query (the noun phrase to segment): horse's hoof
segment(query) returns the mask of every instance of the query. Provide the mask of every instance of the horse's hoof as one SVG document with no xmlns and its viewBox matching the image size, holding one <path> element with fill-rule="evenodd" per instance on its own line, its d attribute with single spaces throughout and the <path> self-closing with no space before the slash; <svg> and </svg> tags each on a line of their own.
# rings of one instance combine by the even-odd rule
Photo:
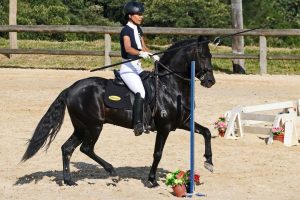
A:
<svg viewBox="0 0 300 200">
<path fill-rule="evenodd" d="M 64 180 L 64 184 L 68 185 L 69 186 L 76 186 L 79 185 L 75 182 L 71 180 Z"/>
<path fill-rule="evenodd" d="M 150 181 L 148 180 L 145 185 L 146 187 L 150 188 L 154 188 L 159 186 L 160 185 L 156 182 L 158 181 Z"/>
<path fill-rule="evenodd" d="M 111 177 L 117 176 L 117 175 L 116 171 L 112 168 L 109 173 L 109 176 L 113 176 Z"/>
<path fill-rule="evenodd" d="M 213 172 L 213 165 L 207 162 L 204 162 L 204 167 L 211 172 Z"/>
</svg>

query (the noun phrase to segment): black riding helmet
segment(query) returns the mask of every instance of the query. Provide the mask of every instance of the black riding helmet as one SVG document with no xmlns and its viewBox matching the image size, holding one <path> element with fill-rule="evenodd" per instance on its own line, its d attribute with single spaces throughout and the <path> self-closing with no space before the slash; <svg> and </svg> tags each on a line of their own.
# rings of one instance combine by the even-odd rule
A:
<svg viewBox="0 0 300 200">
<path fill-rule="evenodd" d="M 127 16 L 130 14 L 143 14 L 144 12 L 144 7 L 142 3 L 138 2 L 132 2 L 134 1 L 130 2 L 129 2 L 124 5 L 123 10 L 124 15 Z"/>
</svg>

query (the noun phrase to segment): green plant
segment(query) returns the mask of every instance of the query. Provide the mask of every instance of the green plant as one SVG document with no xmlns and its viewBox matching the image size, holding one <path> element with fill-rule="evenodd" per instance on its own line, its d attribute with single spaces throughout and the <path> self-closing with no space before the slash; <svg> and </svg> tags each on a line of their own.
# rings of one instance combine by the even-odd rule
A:
<svg viewBox="0 0 300 200">
<path fill-rule="evenodd" d="M 171 187 L 178 185 L 188 185 L 190 181 L 190 170 L 186 171 L 183 171 L 178 169 L 178 170 L 175 171 L 171 173 L 168 173 L 166 177 L 166 182 L 164 183 L 168 186 L 173 186 Z M 200 184 L 200 175 L 198 173 L 194 173 L 194 181 L 196 184 Z"/>
</svg>

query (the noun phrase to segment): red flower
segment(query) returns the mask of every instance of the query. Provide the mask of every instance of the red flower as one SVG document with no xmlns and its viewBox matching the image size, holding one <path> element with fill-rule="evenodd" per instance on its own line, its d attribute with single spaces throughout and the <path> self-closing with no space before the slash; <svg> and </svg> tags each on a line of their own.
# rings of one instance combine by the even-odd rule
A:
<svg viewBox="0 0 300 200">
<path fill-rule="evenodd" d="M 200 175 L 199 174 L 195 174 L 194 177 L 194 181 L 196 184 L 200 184 Z"/>
<path fill-rule="evenodd" d="M 184 178 L 185 174 L 185 172 L 184 171 L 180 171 L 176 176 L 177 179 L 181 179 Z"/>
<path fill-rule="evenodd" d="M 201 184 L 200 183 L 200 176 L 198 172 L 196 172 L 198 171 L 194 172 L 194 181 L 196 184 L 197 185 Z M 186 174 L 187 178 L 187 182 L 191 181 L 190 180 L 190 170 L 188 170 Z"/>
</svg>

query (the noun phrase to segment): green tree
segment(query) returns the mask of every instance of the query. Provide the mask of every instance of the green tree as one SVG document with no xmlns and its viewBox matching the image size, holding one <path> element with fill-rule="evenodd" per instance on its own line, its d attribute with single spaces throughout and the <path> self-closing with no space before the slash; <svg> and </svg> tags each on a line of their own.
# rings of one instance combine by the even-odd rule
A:
<svg viewBox="0 0 300 200">
<path fill-rule="evenodd" d="M 154 26 L 179 27 L 211 27 L 209 28 L 218 27 L 228 27 L 230 24 L 230 8 L 227 4 L 221 3 L 217 0 L 205 1 L 207 0 L 192 0 L 188 1 L 182 0 L 144 0 L 146 8 L 145 17 L 145 25 Z"/>
<path fill-rule="evenodd" d="M 1 25 L 8 24 L 8 10 L 9 0 L 0 0 L 0 23 Z"/>
<path fill-rule="evenodd" d="M 104 10 L 103 15 L 104 17 L 109 19 L 117 23 L 122 21 L 123 19 L 123 8 L 124 4 L 129 0 L 99 0 L 100 5 L 102 6 Z"/>
<path fill-rule="evenodd" d="M 182 0 L 144 0 L 145 6 L 146 8 L 145 13 L 145 17 L 144 26 L 165 27 L 171 27 L 204 28 L 212 28 L 216 27 L 221 28 L 230 27 L 230 8 L 228 4 L 221 3 L 217 0 L 205 1 L 207 0 L 192 0 L 188 1 Z M 156 36 L 155 43 L 168 43 L 172 41 L 181 40 L 191 36 Z M 155 36 L 151 36 L 152 38 Z"/>
<path fill-rule="evenodd" d="M 0 0 L 0 25 L 7 25 L 8 23 L 8 10 L 9 10 L 8 6 L 9 4 L 9 0 Z M 0 32 L 0 37 L 7 37 L 8 34 L 3 32 Z"/>
<path fill-rule="evenodd" d="M 300 28 L 300 17 L 299 13 L 300 9 L 300 0 L 254 0 L 250 1 L 243 1 L 244 28 L 249 28 L 259 27 L 263 28 L 276 29 Z M 300 46 L 300 37 L 269 37 L 267 42 L 273 46 Z M 256 40 L 252 37 L 253 38 L 247 38 L 246 43 L 252 43 Z M 264 8 L 262 9 L 256 9 L 258 8 Z M 257 38 L 256 41 L 257 44 Z"/>
<path fill-rule="evenodd" d="M 50 1 L 36 0 L 29 0 L 25 1 L 19 1 L 18 24 L 29 25 L 76 25 L 74 24 L 83 25 L 113 25 L 114 23 L 103 17 L 103 8 L 98 1 L 74 0 L 54 0 Z M 43 34 L 43 35 L 35 33 L 22 33 L 19 37 L 26 38 L 53 39 L 57 40 L 76 39 L 85 39 L 89 40 L 93 39 L 97 39 L 101 36 L 93 34 L 74 34 L 70 33 L 66 34 Z"/>
</svg>

